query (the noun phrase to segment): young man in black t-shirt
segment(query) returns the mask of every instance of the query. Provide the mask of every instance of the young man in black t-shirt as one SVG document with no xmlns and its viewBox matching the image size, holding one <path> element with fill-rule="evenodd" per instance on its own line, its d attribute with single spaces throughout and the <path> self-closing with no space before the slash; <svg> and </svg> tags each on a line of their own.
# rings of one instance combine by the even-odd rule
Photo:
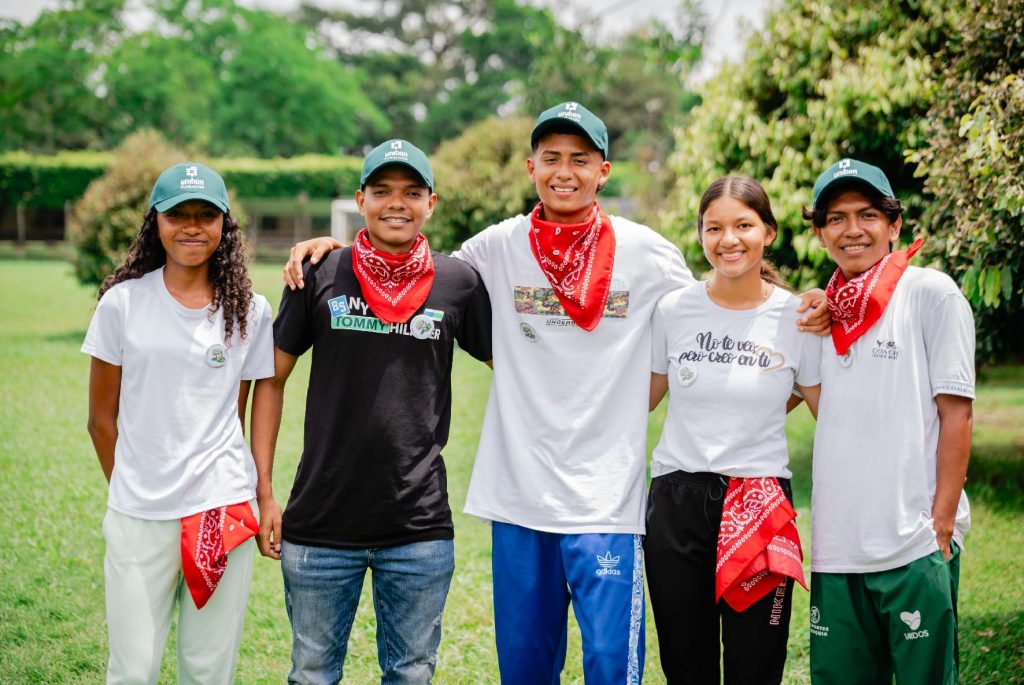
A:
<svg viewBox="0 0 1024 685">
<path fill-rule="evenodd" d="M 261 389 L 273 395 L 272 430 L 254 430 L 252 442 L 259 478 L 257 493 L 261 516 L 260 550 L 265 555 L 282 560 L 286 604 L 293 631 L 291 683 L 339 682 L 365 571 L 371 569 L 377 625 L 378 659 L 386 682 L 430 682 L 440 638 L 440 619 L 454 568 L 453 530 L 441 450 L 447 442 L 451 408 L 451 373 L 455 342 L 480 361 L 491 359 L 490 299 L 477 273 L 464 262 L 430 251 L 420 229 L 436 204 L 432 171 L 425 155 L 405 140 L 392 140 L 374 149 L 366 158 L 356 199 L 367 226 L 347 249 L 336 250 L 316 265 L 305 264 L 305 289 L 285 290 L 274 327 L 276 378 Z M 313 348 L 306 408 L 303 451 L 284 517 L 271 492 L 271 469 L 285 383 L 298 356 Z"/>
</svg>

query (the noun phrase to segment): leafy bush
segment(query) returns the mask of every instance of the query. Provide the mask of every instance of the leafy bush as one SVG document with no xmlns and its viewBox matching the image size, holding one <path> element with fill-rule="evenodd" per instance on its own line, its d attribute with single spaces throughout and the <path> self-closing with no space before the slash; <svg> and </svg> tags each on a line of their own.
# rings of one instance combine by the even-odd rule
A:
<svg viewBox="0 0 1024 685">
<path fill-rule="evenodd" d="M 159 175 L 165 168 L 187 160 L 185 153 L 171 146 L 155 131 L 143 130 L 128 137 L 114 152 L 111 162 L 103 175 L 92 182 L 74 208 L 68 225 L 68 236 L 77 249 L 73 262 L 75 273 L 81 283 L 97 285 L 122 262 L 129 246 L 138 232 L 147 208 L 150 192 Z"/>
<path fill-rule="evenodd" d="M 502 118 L 492 117 L 469 128 L 459 137 L 443 143 L 431 158 L 439 199 L 435 213 L 424 229 L 430 240 L 432 249 L 448 252 L 457 248 L 465 240 L 492 224 L 530 210 L 537 201 L 535 191 L 526 174 L 525 161 L 531 154 L 529 142 L 534 120 L 526 117 Z"/>
<path fill-rule="evenodd" d="M 87 152 L 65 152 L 54 155 L 36 155 L 19 151 L 0 154 L 0 205 L 13 205 L 23 202 L 29 206 L 61 207 L 67 201 L 75 201 L 81 197 L 90 183 L 103 174 L 110 162 L 109 153 Z"/>
</svg>

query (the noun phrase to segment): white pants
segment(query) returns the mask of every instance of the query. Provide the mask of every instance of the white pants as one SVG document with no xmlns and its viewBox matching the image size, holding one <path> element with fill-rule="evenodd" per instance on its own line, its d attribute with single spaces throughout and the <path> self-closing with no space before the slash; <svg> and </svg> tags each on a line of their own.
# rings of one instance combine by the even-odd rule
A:
<svg viewBox="0 0 1024 685">
<path fill-rule="evenodd" d="M 158 521 L 138 519 L 108 509 L 102 526 L 107 548 L 104 560 L 108 630 L 110 653 L 107 676 L 107 684 L 156 684 L 176 600 L 178 604 L 178 682 L 199 685 L 229 684 L 233 680 L 252 576 L 255 543 L 251 538 L 228 554 L 227 568 L 214 594 L 201 611 L 197 609 L 182 575 L 180 547 L 181 520 Z"/>
</svg>

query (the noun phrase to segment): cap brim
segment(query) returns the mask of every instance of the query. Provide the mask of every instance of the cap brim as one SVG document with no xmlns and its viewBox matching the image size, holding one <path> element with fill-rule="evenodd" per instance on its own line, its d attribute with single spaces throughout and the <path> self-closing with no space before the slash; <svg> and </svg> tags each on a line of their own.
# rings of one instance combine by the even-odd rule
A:
<svg viewBox="0 0 1024 685">
<path fill-rule="evenodd" d="M 531 147 L 535 147 L 542 136 L 551 128 L 569 125 L 579 130 L 583 137 L 590 141 L 594 148 L 601 153 L 603 157 L 607 156 L 606 151 L 602 149 L 601 145 L 582 124 L 572 119 L 564 118 L 550 119 L 539 124 L 534 128 L 531 134 Z"/>
<path fill-rule="evenodd" d="M 226 203 L 208 194 L 188 192 L 179 194 L 155 203 L 151 206 L 159 212 L 164 212 L 184 202 L 192 200 L 200 200 L 208 202 L 227 214 L 231 207 Z"/>
<path fill-rule="evenodd" d="M 429 189 L 433 192 L 434 187 L 430 180 L 424 177 L 421 171 L 415 167 L 412 163 L 402 160 L 388 160 L 369 171 L 362 180 L 360 185 L 365 185 L 372 177 L 375 174 L 381 170 L 391 166 L 403 166 L 412 170 Z"/>
</svg>

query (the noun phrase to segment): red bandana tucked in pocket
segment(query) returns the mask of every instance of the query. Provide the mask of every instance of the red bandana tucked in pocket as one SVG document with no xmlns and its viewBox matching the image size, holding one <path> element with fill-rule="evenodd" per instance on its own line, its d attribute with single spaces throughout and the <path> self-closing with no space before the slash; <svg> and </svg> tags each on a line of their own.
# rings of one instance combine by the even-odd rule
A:
<svg viewBox="0 0 1024 685">
<path fill-rule="evenodd" d="M 731 478 L 724 503 L 718 542 L 716 572 L 716 601 L 723 599 L 736 611 L 743 611 L 778 587 L 789 576 L 806 588 L 802 564 L 802 552 L 798 532 L 794 523 L 796 514 L 775 477 L 760 478 Z"/>
<path fill-rule="evenodd" d="M 369 241 L 368 229 L 364 228 L 356 236 L 353 243 L 352 256 L 353 269 L 369 307 L 380 321 L 387 324 L 407 322 L 419 307 L 424 304 L 431 290 L 434 278 L 434 264 L 426 237 L 419 233 L 410 252 L 402 254 L 389 254 L 375 249 Z"/>
<path fill-rule="evenodd" d="M 922 246 L 924 238 L 919 238 L 906 250 L 891 252 L 869 269 L 848 281 L 839 268 L 835 270 L 826 289 L 826 297 L 833 322 L 831 334 L 837 355 L 845 355 L 853 343 L 870 329 L 882 316 L 899 280 L 907 268 L 910 259 Z"/>
<path fill-rule="evenodd" d="M 535 258 L 567 314 L 576 324 L 589 332 L 596 327 L 604 314 L 611 285 L 615 248 L 615 238 L 610 219 L 595 203 L 589 218 L 584 223 L 567 225 L 541 220 L 543 203 L 538 203 L 531 216 L 530 245 Z"/>
<path fill-rule="evenodd" d="M 245 502 L 213 509 L 182 518 L 181 552 L 183 575 L 197 609 L 202 609 L 213 594 L 226 569 L 228 553 L 250 538 L 258 534 L 259 526 L 249 502 Z"/>
</svg>

